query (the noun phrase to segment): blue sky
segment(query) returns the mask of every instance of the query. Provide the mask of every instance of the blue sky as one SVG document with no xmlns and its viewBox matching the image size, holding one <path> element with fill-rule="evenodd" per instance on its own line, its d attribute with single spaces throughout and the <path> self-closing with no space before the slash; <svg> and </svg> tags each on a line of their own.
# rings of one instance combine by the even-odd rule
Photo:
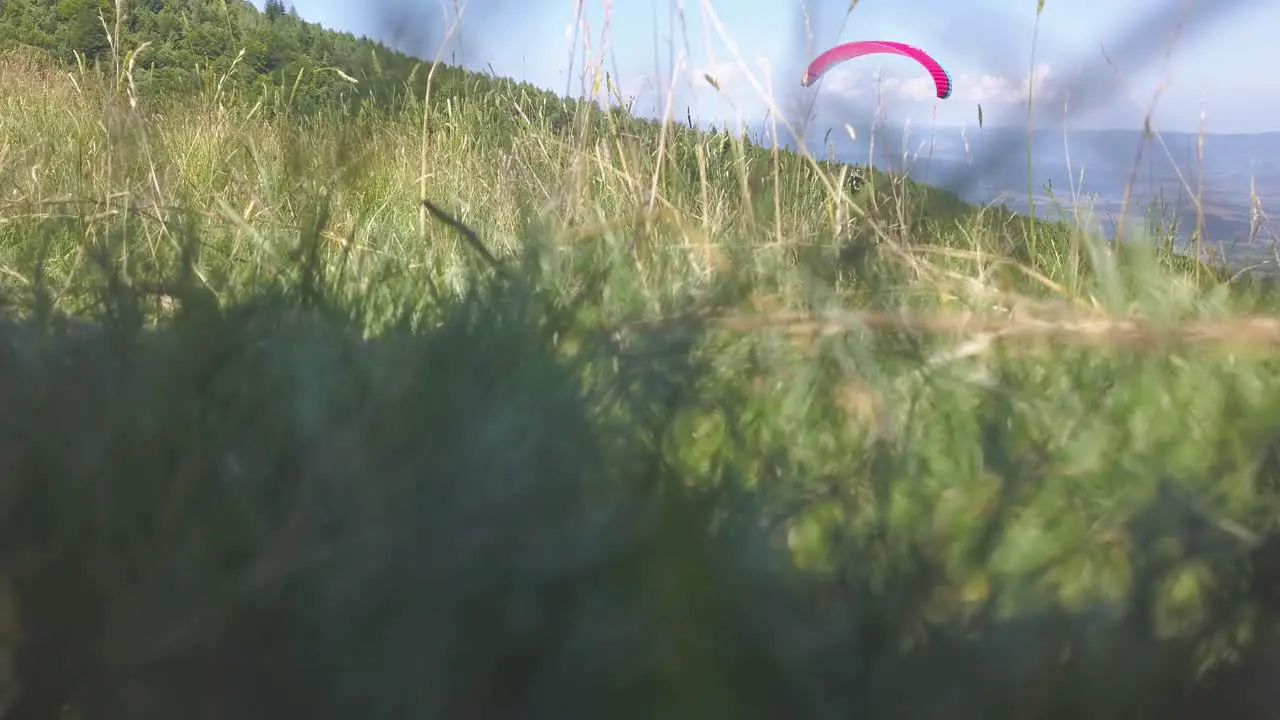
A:
<svg viewBox="0 0 1280 720">
<path fill-rule="evenodd" d="M 639 111 L 659 114 L 668 103 L 684 118 L 686 106 L 701 120 L 720 123 L 761 119 L 770 105 L 811 107 L 822 123 L 866 124 L 878 111 L 891 122 L 909 122 L 914 126 L 973 126 L 981 103 L 987 125 L 1023 125 L 1030 77 L 1035 79 L 1037 127 L 1095 128 L 1138 129 L 1157 89 L 1161 89 L 1154 125 L 1163 130 L 1197 130 L 1203 118 L 1210 133 L 1280 131 L 1280 76 L 1272 71 L 1280 59 L 1280 1 L 1260 0 L 1045 0 L 1033 70 L 1032 45 L 1037 0 L 861 0 L 846 18 L 847 0 L 808 0 L 813 47 L 806 49 L 802 0 L 581 0 L 582 22 L 577 22 L 578 0 L 459 0 L 463 8 L 460 34 L 452 37 L 444 58 L 560 91 L 579 92 L 587 43 L 597 65 L 604 44 L 604 65 Z M 292 0 L 300 16 L 325 26 L 374 37 L 418 55 L 435 56 L 455 0 Z M 836 42 L 893 39 L 926 49 L 950 71 L 956 87 L 951 99 L 936 100 L 926 73 L 910 60 L 893 57 L 858 58 L 832 70 L 816 89 L 800 89 L 798 81 L 807 59 Z M 1167 40 L 1180 22 L 1181 34 L 1169 54 Z M 705 74 L 716 79 L 719 90 L 706 83 Z"/>
</svg>

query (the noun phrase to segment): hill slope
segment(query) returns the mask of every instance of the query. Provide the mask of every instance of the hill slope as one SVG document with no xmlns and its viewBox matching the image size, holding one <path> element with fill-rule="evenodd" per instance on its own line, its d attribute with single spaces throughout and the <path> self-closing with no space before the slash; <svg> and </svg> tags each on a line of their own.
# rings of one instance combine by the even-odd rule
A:
<svg viewBox="0 0 1280 720">
<path fill-rule="evenodd" d="M 8 0 L 0 11 L 0 49 L 34 48 L 65 64 L 81 60 L 111 65 L 113 42 L 119 45 L 122 65 L 133 59 L 139 95 L 156 106 L 189 99 L 193 85 L 205 93 L 250 104 L 265 99 L 297 116 L 373 107 L 388 109 L 425 94 L 428 72 L 422 61 L 373 40 L 320 27 L 271 2 L 264 13 L 245 0 L 145 0 L 128 4 L 124 23 L 114 28 L 114 4 L 105 0 Z M 536 124 L 568 132 L 574 118 L 588 126 L 603 122 L 603 113 L 595 104 L 568 99 L 526 83 L 465 70 L 445 64 L 436 69 L 431 92 L 436 103 L 457 102 L 467 98 L 520 98 L 519 110 Z M 608 119 L 656 144 L 658 123 L 615 112 Z M 944 222 L 962 216 L 968 209 L 954 195 L 935 192 L 932 210 Z M 510 109 L 493 117 L 495 136 L 520 133 L 520 119 Z M 838 173 L 840 164 L 823 162 L 826 169 Z M 677 132 L 690 133 L 692 129 L 676 127 Z M 119 38 L 109 37 L 108 26 Z"/>
<path fill-rule="evenodd" d="M 271 19 L 244 6 L 149 4 L 161 49 L 193 63 L 136 67 L 137 98 L 77 5 L 5 4 L 30 46 L 0 57 L 0 299 L 18 305 L 0 337 L 0 704 L 5 718 L 376 717 L 563 718 L 1252 717 L 1273 704 L 1280 465 L 1280 379 L 1273 352 L 1280 330 L 1256 297 L 1140 248 L 1115 250 L 1074 229 L 974 207 L 902 179 L 775 152 L 755 142 L 633 119 L 499 80 L 447 70 L 424 108 L 422 72 L 400 64 L 399 89 L 378 66 L 400 62 L 376 49 L 355 85 L 298 53 L 275 74 L 243 71 L 245 59 L 192 52 L 216 30 L 247 39 L 306 29 L 274 5 Z M 50 69 L 72 39 L 103 63 Z"/>
</svg>

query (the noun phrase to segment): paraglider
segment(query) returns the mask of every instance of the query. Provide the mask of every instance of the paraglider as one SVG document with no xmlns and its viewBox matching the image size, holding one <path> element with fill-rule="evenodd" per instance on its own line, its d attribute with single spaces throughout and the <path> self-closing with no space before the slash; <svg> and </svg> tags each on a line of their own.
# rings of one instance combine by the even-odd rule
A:
<svg viewBox="0 0 1280 720">
<path fill-rule="evenodd" d="M 952 93 L 952 83 L 949 75 L 936 60 L 922 50 L 903 43 L 888 41 L 855 41 L 836 46 L 819 55 L 808 67 L 800 83 L 805 86 L 811 86 L 829 69 L 847 60 L 865 55 L 881 53 L 900 55 L 915 60 L 927 69 L 934 80 L 937 98 L 946 100 Z"/>
</svg>

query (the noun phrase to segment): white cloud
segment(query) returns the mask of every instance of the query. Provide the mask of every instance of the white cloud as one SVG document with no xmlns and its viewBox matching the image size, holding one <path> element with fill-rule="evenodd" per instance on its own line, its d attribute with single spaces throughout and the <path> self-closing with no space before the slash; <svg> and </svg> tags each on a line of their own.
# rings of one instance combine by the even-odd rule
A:
<svg viewBox="0 0 1280 720">
<path fill-rule="evenodd" d="M 730 62 L 720 62 L 701 67 L 690 69 L 687 74 L 689 80 L 697 88 L 706 87 L 723 92 L 741 83 L 745 80 L 742 69 L 738 64 Z"/>
<path fill-rule="evenodd" d="M 874 98 L 878 93 L 885 97 L 921 102 L 937 98 L 933 79 L 926 73 L 883 75 L 877 70 L 871 71 L 846 65 L 834 68 L 823 76 L 819 93 L 844 99 Z M 994 105 L 1024 103 L 1033 86 L 1036 97 L 1048 99 L 1057 95 L 1056 76 L 1050 64 L 1039 64 L 1030 75 L 1021 78 L 992 74 L 976 75 L 965 73 L 953 76 L 954 91 L 951 99 L 968 104 L 980 103 Z M 688 82 L 698 91 L 711 90 L 738 99 L 744 90 L 750 91 L 743 68 L 735 63 L 723 62 L 688 70 Z M 706 78 L 713 78 L 720 89 L 713 88 Z M 774 77 L 775 87 L 781 78 Z"/>
<path fill-rule="evenodd" d="M 857 72 L 845 66 L 831 69 L 822 78 L 821 82 L 823 92 L 851 99 L 875 96 L 876 89 L 873 76 L 863 72 Z"/>
<path fill-rule="evenodd" d="M 873 106 L 878 96 L 893 104 L 895 114 L 931 108 L 957 114 L 953 121 L 969 117 L 977 103 L 996 113 L 1003 107 L 1011 109 L 1026 102 L 1028 90 L 1034 85 L 1037 105 L 1054 104 L 1065 89 L 1049 65 L 1039 65 L 1028 77 L 961 73 L 953 76 L 955 88 L 951 100 L 939 104 L 931 76 L 917 68 L 893 68 L 891 75 L 876 66 L 852 63 L 834 68 L 824 75 L 813 108 L 819 115 L 849 115 L 849 102 L 860 108 Z M 807 95 L 815 90 L 801 88 L 796 77 L 793 90 L 788 79 L 766 66 L 752 67 L 729 61 L 682 68 L 678 74 L 661 77 L 648 73 L 626 75 L 622 93 L 635 98 L 638 113 L 660 115 L 669 103 L 676 118 L 684 115 L 688 107 L 695 117 L 725 121 L 764 117 L 771 103 L 760 95 L 760 90 L 772 85 L 776 103 L 793 102 L 796 91 Z"/>
<path fill-rule="evenodd" d="M 976 78 L 963 74 L 956 83 L 955 97 L 974 103 L 1007 104 L 1024 103 L 1033 90 L 1035 96 L 1047 99 L 1058 94 L 1053 71 L 1050 65 L 1042 64 L 1037 66 L 1031 74 L 1018 81 L 1005 76 L 983 75 Z"/>
<path fill-rule="evenodd" d="M 633 97 L 646 104 L 664 104 L 669 95 L 676 101 L 682 102 L 688 100 L 706 101 L 728 93 L 739 94 L 745 84 L 742 80 L 740 69 L 732 63 L 720 63 L 696 68 L 683 68 L 676 74 L 658 75 L 652 72 L 644 72 L 625 74 L 619 83 L 619 88 L 624 96 Z"/>
<path fill-rule="evenodd" d="M 696 115 L 707 117 L 751 116 L 763 105 L 748 76 L 748 70 L 734 62 L 718 62 L 695 67 L 682 67 L 677 74 L 660 76 L 650 73 L 631 74 L 622 84 L 623 94 L 637 99 L 637 111 L 644 113 L 660 113 L 670 103 L 674 115 L 683 116 L 686 106 Z M 761 81 L 760 73 L 755 73 L 757 82 Z"/>
<path fill-rule="evenodd" d="M 1029 75 L 1019 79 L 999 75 L 985 74 L 976 76 L 965 73 L 953 77 L 954 90 L 950 99 L 968 104 L 1004 105 L 1024 103 L 1033 89 L 1036 96 L 1047 99 L 1054 94 L 1052 67 L 1046 64 L 1040 64 Z M 934 84 L 931 78 L 926 76 L 918 76 L 910 78 L 884 78 L 882 86 L 886 94 L 914 101 L 925 101 L 936 97 Z"/>
<path fill-rule="evenodd" d="M 877 72 L 856 71 L 843 67 L 831 69 L 822 79 L 821 93 L 845 99 L 858 99 L 871 98 L 879 94 L 886 98 L 894 98 L 916 102 L 925 102 L 936 98 L 936 89 L 933 79 L 926 74 L 918 74 L 907 77 L 897 75 L 886 77 Z M 1036 67 L 1034 73 L 1021 79 L 993 74 L 973 75 L 965 73 L 953 77 L 954 90 L 950 99 L 966 104 L 982 103 L 988 105 L 1017 104 L 1025 102 L 1030 89 L 1034 88 L 1036 96 L 1045 99 L 1056 96 L 1055 77 L 1051 66 L 1043 64 Z"/>
</svg>

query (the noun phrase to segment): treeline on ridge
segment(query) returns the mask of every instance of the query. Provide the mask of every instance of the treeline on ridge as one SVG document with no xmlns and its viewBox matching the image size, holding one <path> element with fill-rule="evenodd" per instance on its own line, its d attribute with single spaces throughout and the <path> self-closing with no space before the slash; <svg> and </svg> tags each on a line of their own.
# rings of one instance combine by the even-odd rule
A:
<svg viewBox="0 0 1280 720">
<path fill-rule="evenodd" d="M 266 109 L 285 109 L 295 117 L 335 113 L 383 113 L 419 103 L 426 93 L 430 63 L 369 38 L 329 29 L 304 20 L 281 0 L 269 0 L 262 12 L 247 0 L 132 0 L 124 5 L 123 22 L 115 23 L 116 4 L 108 0 L 8 0 L 0 5 L 0 52 L 34 52 L 64 65 L 80 62 L 110 68 L 114 57 L 132 61 L 134 78 L 140 97 L 154 105 L 191 100 L 193 86 L 224 101 L 256 103 L 266 98 Z M 660 122 L 636 116 L 620 105 L 606 111 L 592 101 L 562 97 L 526 82 L 463 69 L 445 62 L 430 75 L 432 104 L 460 103 L 486 98 L 518 99 L 518 109 L 509 103 L 483 102 L 487 125 L 496 136 L 514 137 L 531 123 L 560 134 L 586 138 L 606 130 L 656 143 Z M 739 140 L 742 152 L 753 160 L 768 161 L 768 139 L 747 134 L 732 139 L 727 128 L 710 130 L 726 140 L 720 146 L 727 150 L 731 139 Z M 867 176 L 864 169 L 839 163 L 830 153 L 817 164 L 833 178 L 843 176 L 848 190 L 857 190 Z M 691 116 L 667 129 L 676 134 L 675 141 L 702 134 Z M 618 105 L 627 104 L 607 77 L 605 82 Z M 797 156 L 783 161 L 806 170 Z"/>
</svg>

